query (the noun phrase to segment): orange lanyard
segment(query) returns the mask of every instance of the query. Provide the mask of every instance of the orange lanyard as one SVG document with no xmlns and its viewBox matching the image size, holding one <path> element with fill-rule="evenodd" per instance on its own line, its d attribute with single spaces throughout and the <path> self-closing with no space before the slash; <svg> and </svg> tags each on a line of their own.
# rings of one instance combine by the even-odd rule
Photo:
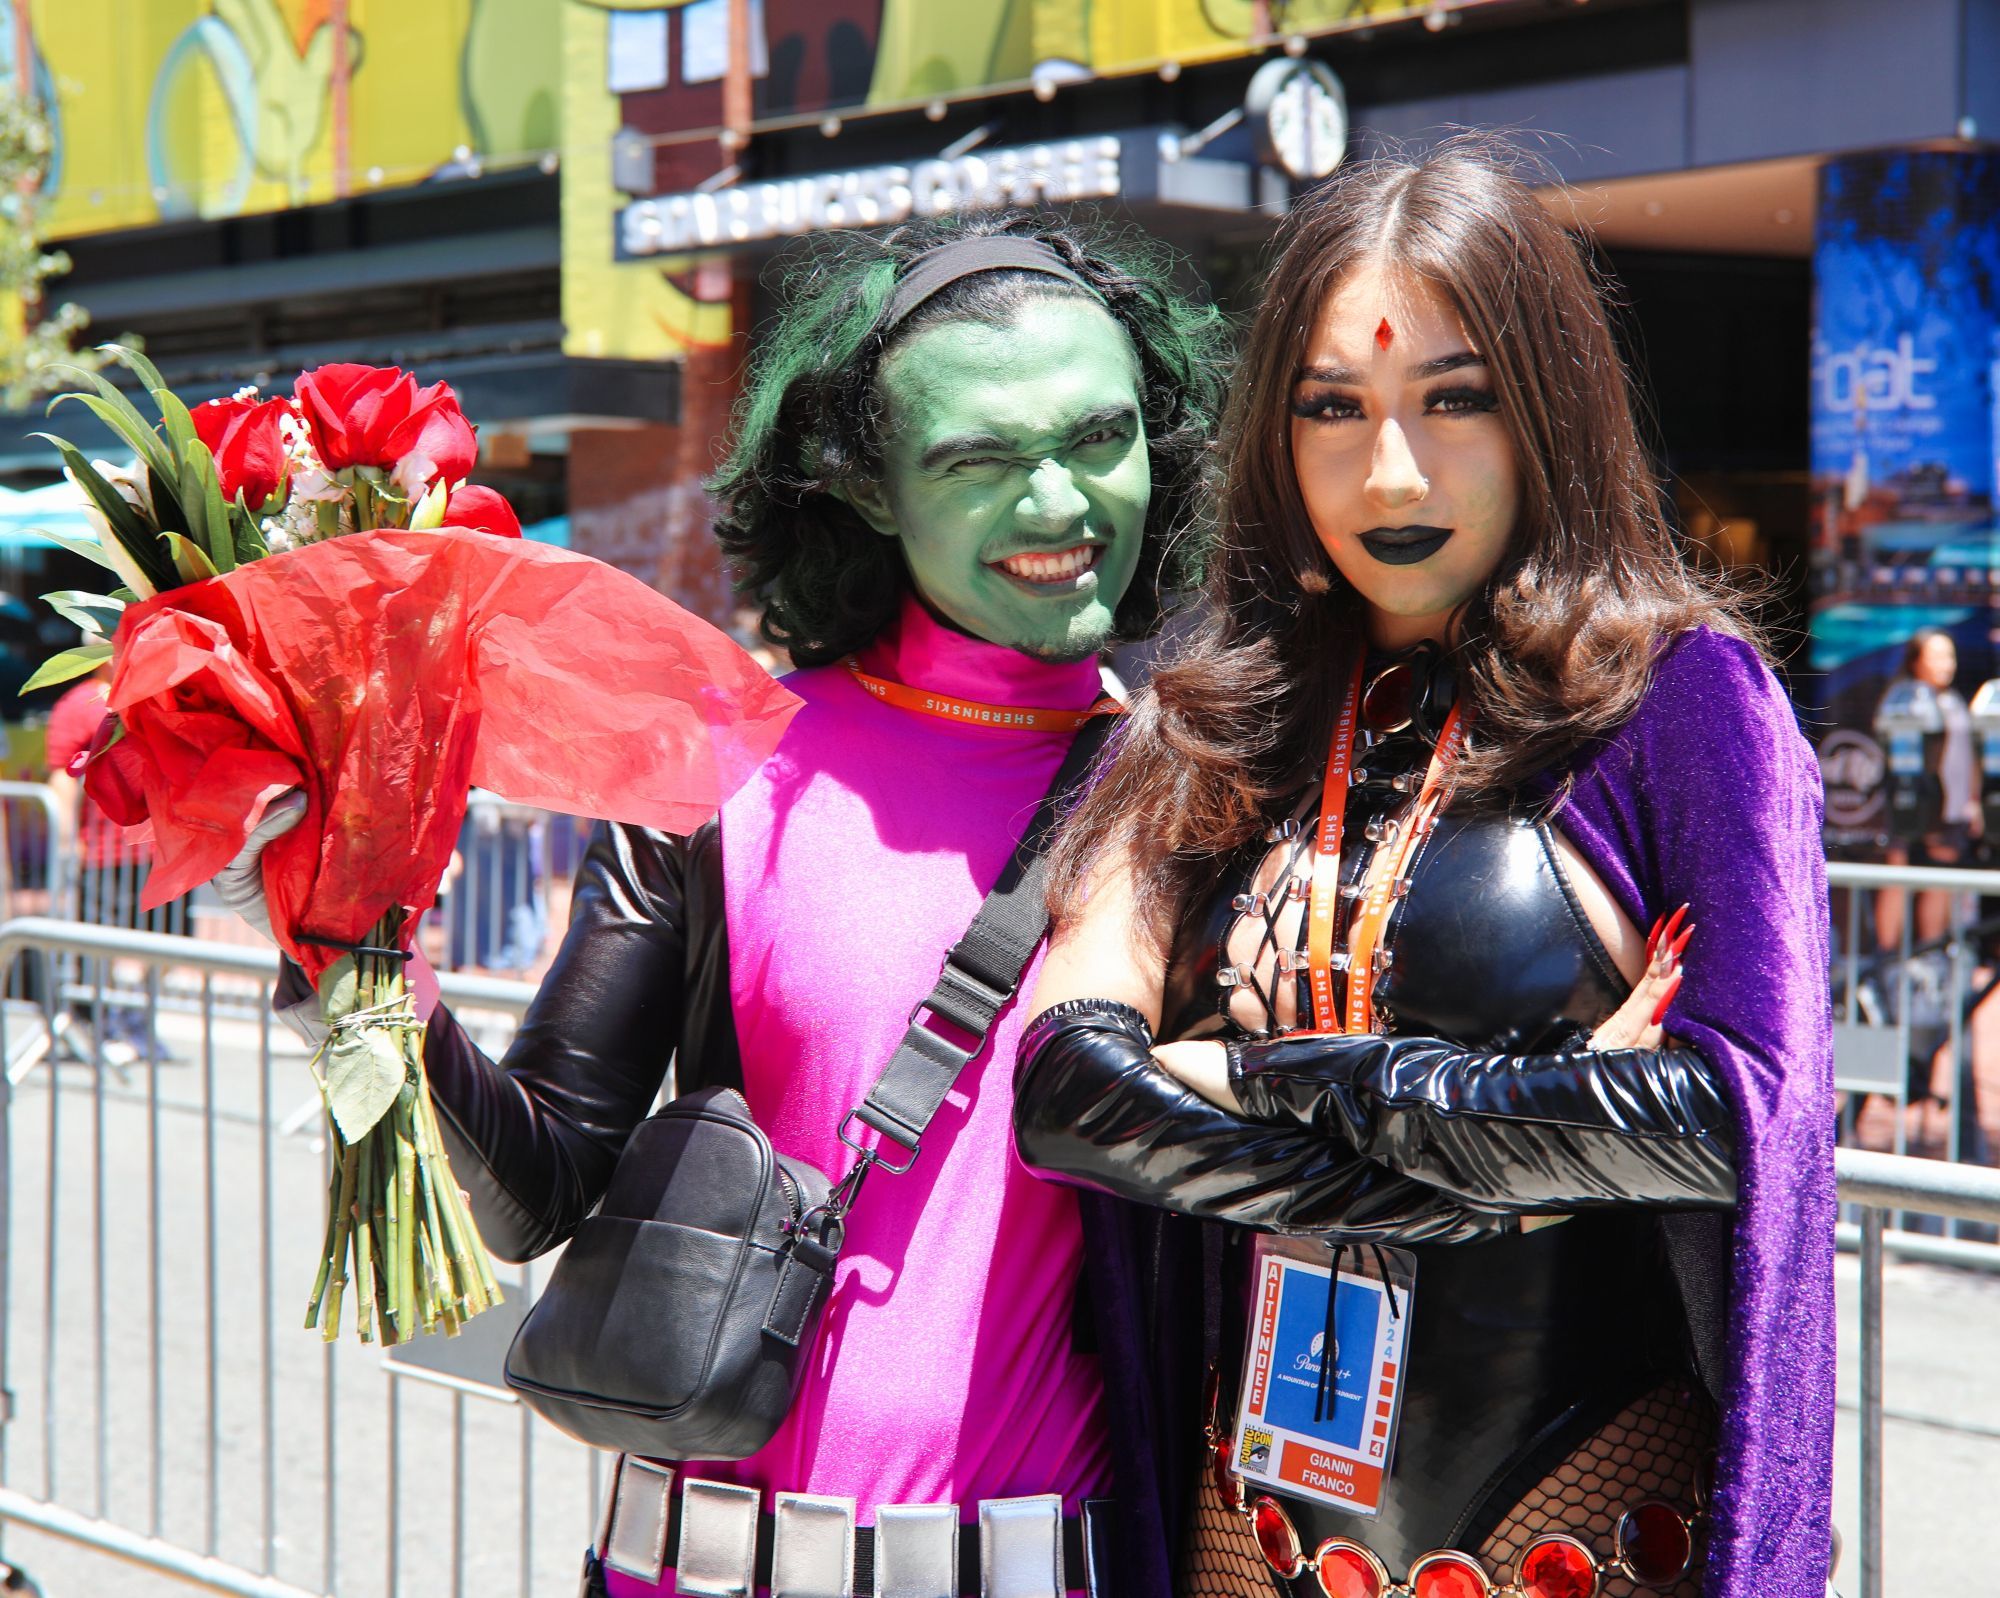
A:
<svg viewBox="0 0 2000 1598">
<path fill-rule="evenodd" d="M 1040 732 L 1049 731 L 1075 733 L 1095 715 L 1121 713 L 1125 707 L 1107 693 L 1085 710 L 1072 710 L 1007 706 L 964 700 L 924 690 L 865 673 L 851 656 L 843 662 L 858 685 L 873 696 L 895 707 L 967 725 Z"/>
<path fill-rule="evenodd" d="M 1347 1002 L 1342 1026 L 1323 1025 L 1339 1012 L 1334 1002 L 1333 932 L 1340 887 L 1340 859 L 1365 663 L 1358 661 L 1347 688 L 1329 751 L 1307 914 L 1307 955 L 1312 1008 L 1317 1032 L 1363 1033 L 1373 1030 L 1373 966 L 1391 904 L 1423 838 L 1429 833 L 1441 806 L 1444 774 L 1463 746 L 1462 718 L 1457 705 L 1449 713 L 1434 750 L 1422 788 L 1408 816 L 1387 823 L 1394 831 L 1379 844 L 1350 924 L 1346 956 Z"/>
</svg>

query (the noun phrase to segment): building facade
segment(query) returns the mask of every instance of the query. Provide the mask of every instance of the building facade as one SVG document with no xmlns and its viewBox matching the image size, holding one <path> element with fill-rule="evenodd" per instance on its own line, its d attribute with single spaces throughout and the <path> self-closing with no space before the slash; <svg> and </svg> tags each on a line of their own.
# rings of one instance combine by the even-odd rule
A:
<svg viewBox="0 0 2000 1598">
<path fill-rule="evenodd" d="M 739 621 L 709 540 L 703 487 L 768 305 L 772 264 L 805 235 L 965 207 L 1088 204 L 1176 243 L 1227 309 L 1244 306 L 1276 216 L 1337 160 L 1467 127 L 1504 130 L 1545 165 L 1552 201 L 1592 234 L 1621 295 L 1621 332 L 1642 375 L 1681 527 L 1720 563 L 1768 572 L 1768 612 L 1798 695 L 1828 740 L 1836 825 L 1860 840 L 1874 830 L 1872 708 L 1910 628 L 1943 624 L 1958 638 L 1966 690 L 1996 671 L 1994 459 L 2000 442 L 2000 73 L 2000 0 L 955 0 L 424 0 L 0 0 L 0 62 L 50 106 L 59 148 L 37 217 L 76 265 L 56 290 L 89 308 L 98 334 L 138 333 L 171 381 L 201 396 L 332 359 L 392 362 L 453 381 L 482 427 L 482 474 L 537 522 L 721 621 Z M 53 470 L 34 417 L 0 418 L 0 480 L 27 487 Z"/>
</svg>

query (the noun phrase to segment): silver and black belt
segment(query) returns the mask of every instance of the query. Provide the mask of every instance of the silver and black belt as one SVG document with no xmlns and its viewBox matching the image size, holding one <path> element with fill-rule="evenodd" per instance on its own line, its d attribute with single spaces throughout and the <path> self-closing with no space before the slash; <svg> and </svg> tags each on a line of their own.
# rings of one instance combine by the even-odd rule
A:
<svg viewBox="0 0 2000 1598">
<path fill-rule="evenodd" d="M 672 1567 L 678 1592 L 690 1598 L 746 1598 L 764 1588 L 775 1598 L 1059 1598 L 1072 1587 L 1096 1594 L 1091 1546 L 1108 1547 L 1110 1500 L 1090 1500 L 1079 1517 L 1064 1516 L 1059 1495 L 980 1500 L 977 1536 L 962 1536 L 957 1504 L 878 1505 L 875 1527 L 857 1527 L 854 1499 L 778 1492 L 766 1511 L 759 1489 L 683 1476 L 665 1464 L 619 1456 L 595 1556 L 605 1569 L 654 1585 Z"/>
</svg>

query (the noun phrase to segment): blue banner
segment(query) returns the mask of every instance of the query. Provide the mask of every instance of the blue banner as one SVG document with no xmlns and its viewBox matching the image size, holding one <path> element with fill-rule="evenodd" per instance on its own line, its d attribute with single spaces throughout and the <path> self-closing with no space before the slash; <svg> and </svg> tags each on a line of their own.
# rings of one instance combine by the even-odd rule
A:
<svg viewBox="0 0 2000 1598">
<path fill-rule="evenodd" d="M 2000 598 L 2000 528 L 1995 515 L 1996 457 L 2000 457 L 2000 157 L 1958 152 L 1894 152 L 1831 160 L 1822 168 L 1815 252 L 1815 320 L 1812 361 L 1813 604 L 1811 658 L 1827 723 L 1828 827 L 1831 841 L 1859 841 L 1881 831 L 1880 792 L 1862 790 L 1875 709 L 1908 637 L 1920 627 L 1942 626 L 1957 639 L 1964 693 L 1994 673 Z"/>
</svg>

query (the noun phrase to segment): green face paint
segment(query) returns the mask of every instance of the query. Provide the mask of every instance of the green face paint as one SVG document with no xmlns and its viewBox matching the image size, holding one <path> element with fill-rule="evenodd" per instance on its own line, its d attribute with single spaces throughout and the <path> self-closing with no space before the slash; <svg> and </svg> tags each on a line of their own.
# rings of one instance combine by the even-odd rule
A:
<svg viewBox="0 0 2000 1598">
<path fill-rule="evenodd" d="M 1026 303 L 1007 328 L 948 321 L 916 335 L 886 361 L 880 380 L 888 411 L 882 479 L 850 489 L 849 500 L 877 532 L 900 539 L 918 594 L 944 619 L 984 640 L 1050 660 L 1084 659 L 1108 643 L 1117 607 L 1137 567 L 1151 484 L 1136 359 L 1124 330 L 1100 306 L 1077 299 L 1047 299 Z"/>
</svg>

